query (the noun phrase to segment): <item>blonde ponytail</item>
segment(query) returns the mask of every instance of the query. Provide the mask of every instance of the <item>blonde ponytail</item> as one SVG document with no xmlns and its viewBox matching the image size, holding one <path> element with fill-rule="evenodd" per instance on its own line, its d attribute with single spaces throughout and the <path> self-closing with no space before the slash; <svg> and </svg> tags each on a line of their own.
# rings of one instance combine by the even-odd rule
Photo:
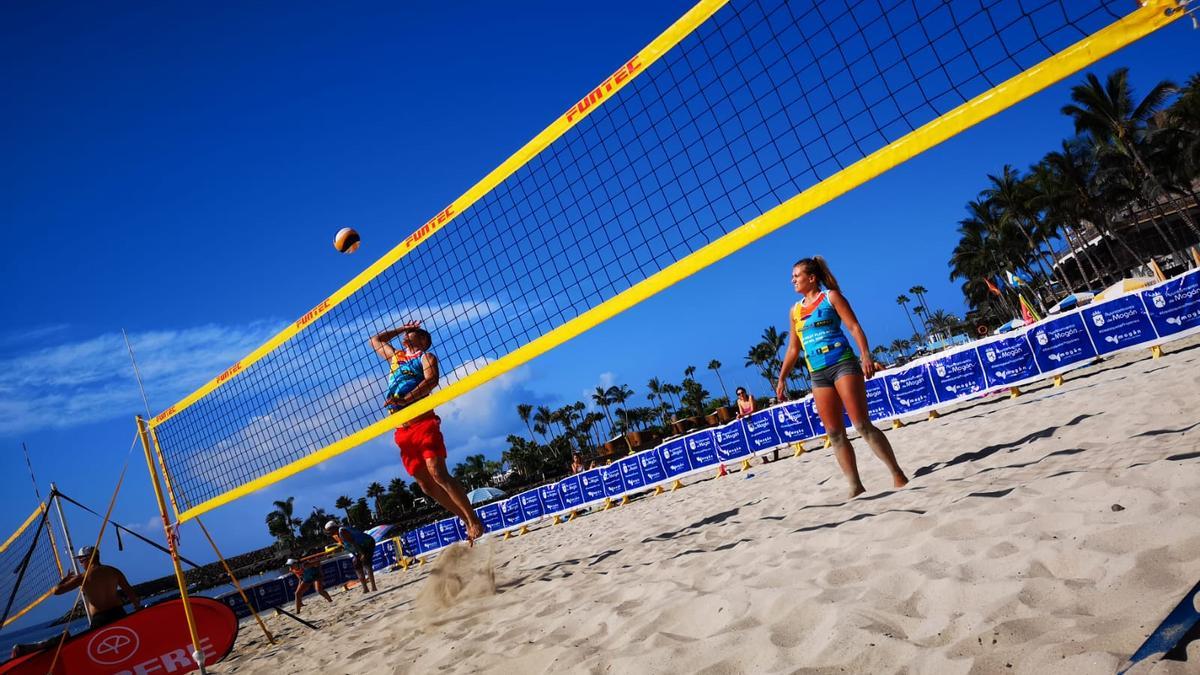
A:
<svg viewBox="0 0 1200 675">
<path fill-rule="evenodd" d="M 817 255 L 810 258 L 805 258 L 798 261 L 796 265 L 804 268 L 806 272 L 815 276 L 817 280 L 825 289 L 829 290 L 840 291 L 840 288 L 825 259 L 821 256 Z"/>
</svg>

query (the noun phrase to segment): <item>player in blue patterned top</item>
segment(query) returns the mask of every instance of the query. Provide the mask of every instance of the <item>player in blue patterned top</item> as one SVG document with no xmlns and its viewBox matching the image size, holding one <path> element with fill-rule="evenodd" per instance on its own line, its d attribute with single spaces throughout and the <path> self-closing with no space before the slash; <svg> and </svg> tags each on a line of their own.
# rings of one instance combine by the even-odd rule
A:
<svg viewBox="0 0 1200 675">
<path fill-rule="evenodd" d="M 842 415 L 844 409 L 856 430 L 892 474 L 894 487 L 906 486 L 908 479 L 898 464 L 888 438 L 870 421 L 864 382 L 875 374 L 875 366 L 865 334 L 848 302 L 841 292 L 823 257 L 816 256 L 797 261 L 792 272 L 793 288 L 803 297 L 793 308 L 789 319 L 790 339 L 777 384 L 777 395 L 780 402 L 787 399 L 787 378 L 803 352 L 810 374 L 815 405 L 841 468 L 850 484 L 849 497 L 853 498 L 864 492 L 853 449 L 848 439 Z M 861 363 L 852 349 L 847 333 L 852 337 L 864 359 Z"/>
</svg>

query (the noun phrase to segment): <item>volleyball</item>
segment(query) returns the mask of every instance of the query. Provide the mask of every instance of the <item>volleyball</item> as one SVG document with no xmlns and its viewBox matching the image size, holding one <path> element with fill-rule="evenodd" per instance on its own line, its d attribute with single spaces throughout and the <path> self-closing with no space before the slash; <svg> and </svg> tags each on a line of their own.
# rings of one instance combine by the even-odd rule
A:
<svg viewBox="0 0 1200 675">
<path fill-rule="evenodd" d="M 352 253 L 357 250 L 360 244 L 360 237 L 356 230 L 347 226 L 338 231 L 333 242 L 335 249 L 342 253 Z"/>
</svg>

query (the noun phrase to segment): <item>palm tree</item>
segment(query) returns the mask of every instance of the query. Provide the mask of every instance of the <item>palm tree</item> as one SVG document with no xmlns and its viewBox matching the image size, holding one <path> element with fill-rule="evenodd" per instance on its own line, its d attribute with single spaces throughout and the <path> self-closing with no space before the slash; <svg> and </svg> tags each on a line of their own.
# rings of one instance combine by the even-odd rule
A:
<svg viewBox="0 0 1200 675">
<path fill-rule="evenodd" d="M 302 521 L 298 518 L 294 516 L 294 497 L 288 497 L 286 500 L 273 502 L 279 523 L 286 527 L 288 536 L 295 539 L 295 529 L 301 525 Z"/>
<path fill-rule="evenodd" d="M 658 378 L 654 377 L 649 380 L 647 384 L 648 393 L 647 398 L 651 401 L 657 403 L 656 408 L 660 415 L 664 428 L 668 426 L 666 411 L 667 406 L 663 400 L 664 393 L 662 384 Z"/>
<path fill-rule="evenodd" d="M 394 478 L 389 482 L 388 491 L 392 500 L 398 507 L 402 511 L 411 509 L 415 498 L 408 485 L 402 478 Z"/>
<path fill-rule="evenodd" d="M 335 508 L 345 510 L 348 518 L 349 518 L 349 513 L 348 509 L 354 504 L 353 500 L 347 496 L 339 496 L 335 502 Z"/>
<path fill-rule="evenodd" d="M 1135 104 L 1133 92 L 1128 80 L 1128 68 L 1121 67 L 1110 73 L 1103 85 L 1094 73 L 1087 73 L 1085 83 L 1072 87 L 1071 98 L 1074 103 L 1063 107 L 1062 112 L 1073 119 L 1076 133 L 1088 133 L 1097 143 L 1108 144 L 1130 160 L 1143 180 L 1155 193 L 1145 195 L 1149 202 L 1161 195 L 1165 196 L 1195 236 L 1200 238 L 1200 229 L 1173 192 L 1165 187 L 1148 163 L 1143 153 L 1148 127 L 1153 117 L 1163 106 L 1170 95 L 1179 89 L 1172 82 L 1164 80 L 1157 83 L 1143 99 Z"/>
<path fill-rule="evenodd" d="M 927 314 L 929 310 L 925 295 L 928 291 L 926 288 L 920 285 L 916 285 L 909 289 L 908 293 L 912 293 L 917 297 L 919 305 L 924 308 L 924 312 Z"/>
<path fill-rule="evenodd" d="M 533 404 L 522 403 L 517 405 L 518 416 L 527 427 L 530 434 L 531 439 L 536 439 L 533 428 L 531 423 L 531 419 L 534 408 Z M 543 443 L 546 441 L 543 437 Z"/>
<path fill-rule="evenodd" d="M 917 330 L 913 322 L 911 313 L 906 305 L 911 301 L 908 296 L 901 294 L 896 299 L 896 303 L 904 309 L 907 317 L 914 332 Z"/>
<path fill-rule="evenodd" d="M 881 345 L 877 345 L 872 350 L 872 357 L 877 361 L 892 360 L 887 358 L 889 349 Z"/>
<path fill-rule="evenodd" d="M 679 385 L 667 382 L 662 385 L 662 390 L 671 400 L 671 406 L 673 407 L 675 415 L 678 416 L 680 404 L 679 401 L 679 397 L 682 393 L 682 389 Z"/>
<path fill-rule="evenodd" d="M 381 521 L 383 512 L 382 503 L 382 498 L 385 493 L 383 485 L 378 482 L 373 482 L 367 487 L 366 496 L 374 500 L 374 507 L 375 517 L 377 521 Z"/>
<path fill-rule="evenodd" d="M 538 406 L 533 418 L 537 426 L 533 427 L 536 429 L 540 427 L 543 435 L 551 433 L 551 424 L 555 421 L 553 413 L 547 406 Z"/>
<path fill-rule="evenodd" d="M 948 333 L 952 332 L 953 327 L 957 322 L 957 318 L 953 315 L 939 309 L 933 311 L 929 316 L 929 320 L 930 324 L 935 330 Z"/>
<path fill-rule="evenodd" d="M 912 310 L 921 320 L 923 328 L 921 333 L 928 334 L 929 330 L 928 322 L 925 315 L 925 307 L 920 305 L 919 305 Z"/>
<path fill-rule="evenodd" d="M 991 185 L 980 194 L 999 208 L 1002 220 L 1013 224 L 1026 240 L 1028 245 L 1028 253 L 1037 264 L 1043 279 L 1048 282 L 1052 275 L 1043 258 L 1044 253 L 1035 236 L 1039 229 L 1036 217 L 1030 208 L 1031 197 L 1028 184 L 1012 166 L 1005 164 L 1000 175 L 987 174 Z M 1057 270 L 1061 287 L 1069 292 L 1069 284 L 1061 270 Z"/>
<path fill-rule="evenodd" d="M 892 341 L 889 346 L 889 350 L 894 354 L 895 354 L 898 361 L 907 359 L 906 348 L 903 340 L 897 338 Z"/>
<path fill-rule="evenodd" d="M 632 397 L 634 392 L 626 385 L 611 386 L 606 392 L 607 396 L 612 403 L 623 406 Z M 619 410 L 619 412 L 624 412 L 625 422 L 625 431 L 631 430 L 630 422 L 627 411 Z"/>
<path fill-rule="evenodd" d="M 707 369 L 714 371 L 721 386 L 724 397 L 727 404 L 731 403 L 728 394 L 727 389 L 723 382 L 719 370 L 723 366 L 719 360 L 713 359 L 707 364 Z"/>
<path fill-rule="evenodd" d="M 591 396 L 594 403 L 602 408 L 606 419 L 608 423 L 608 431 L 607 436 L 610 437 L 613 435 L 613 423 L 609 408 L 609 405 L 613 402 L 608 395 L 608 391 L 602 387 L 597 386 Z"/>
</svg>

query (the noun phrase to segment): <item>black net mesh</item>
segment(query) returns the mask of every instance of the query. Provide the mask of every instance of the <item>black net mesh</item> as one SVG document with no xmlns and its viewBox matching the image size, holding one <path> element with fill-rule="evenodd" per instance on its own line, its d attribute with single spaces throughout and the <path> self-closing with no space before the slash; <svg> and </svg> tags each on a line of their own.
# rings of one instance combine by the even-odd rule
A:
<svg viewBox="0 0 1200 675">
<path fill-rule="evenodd" d="M 0 549 L 0 621 L 0 625 L 6 625 L 17 619 L 23 612 L 39 603 L 60 580 L 60 574 L 49 532 L 50 523 L 44 507 L 39 507 L 35 517 L 14 533 Z"/>
<path fill-rule="evenodd" d="M 1022 1 L 733 0 L 621 90 L 442 229 L 293 338 L 157 428 L 183 510 L 301 458 L 381 419 L 388 367 L 367 345 L 370 335 L 411 318 L 432 330 L 445 381 L 460 378 L 573 318 L 958 105 L 1098 30 L 1134 8 L 1129 1 L 1037 0 Z"/>
</svg>

